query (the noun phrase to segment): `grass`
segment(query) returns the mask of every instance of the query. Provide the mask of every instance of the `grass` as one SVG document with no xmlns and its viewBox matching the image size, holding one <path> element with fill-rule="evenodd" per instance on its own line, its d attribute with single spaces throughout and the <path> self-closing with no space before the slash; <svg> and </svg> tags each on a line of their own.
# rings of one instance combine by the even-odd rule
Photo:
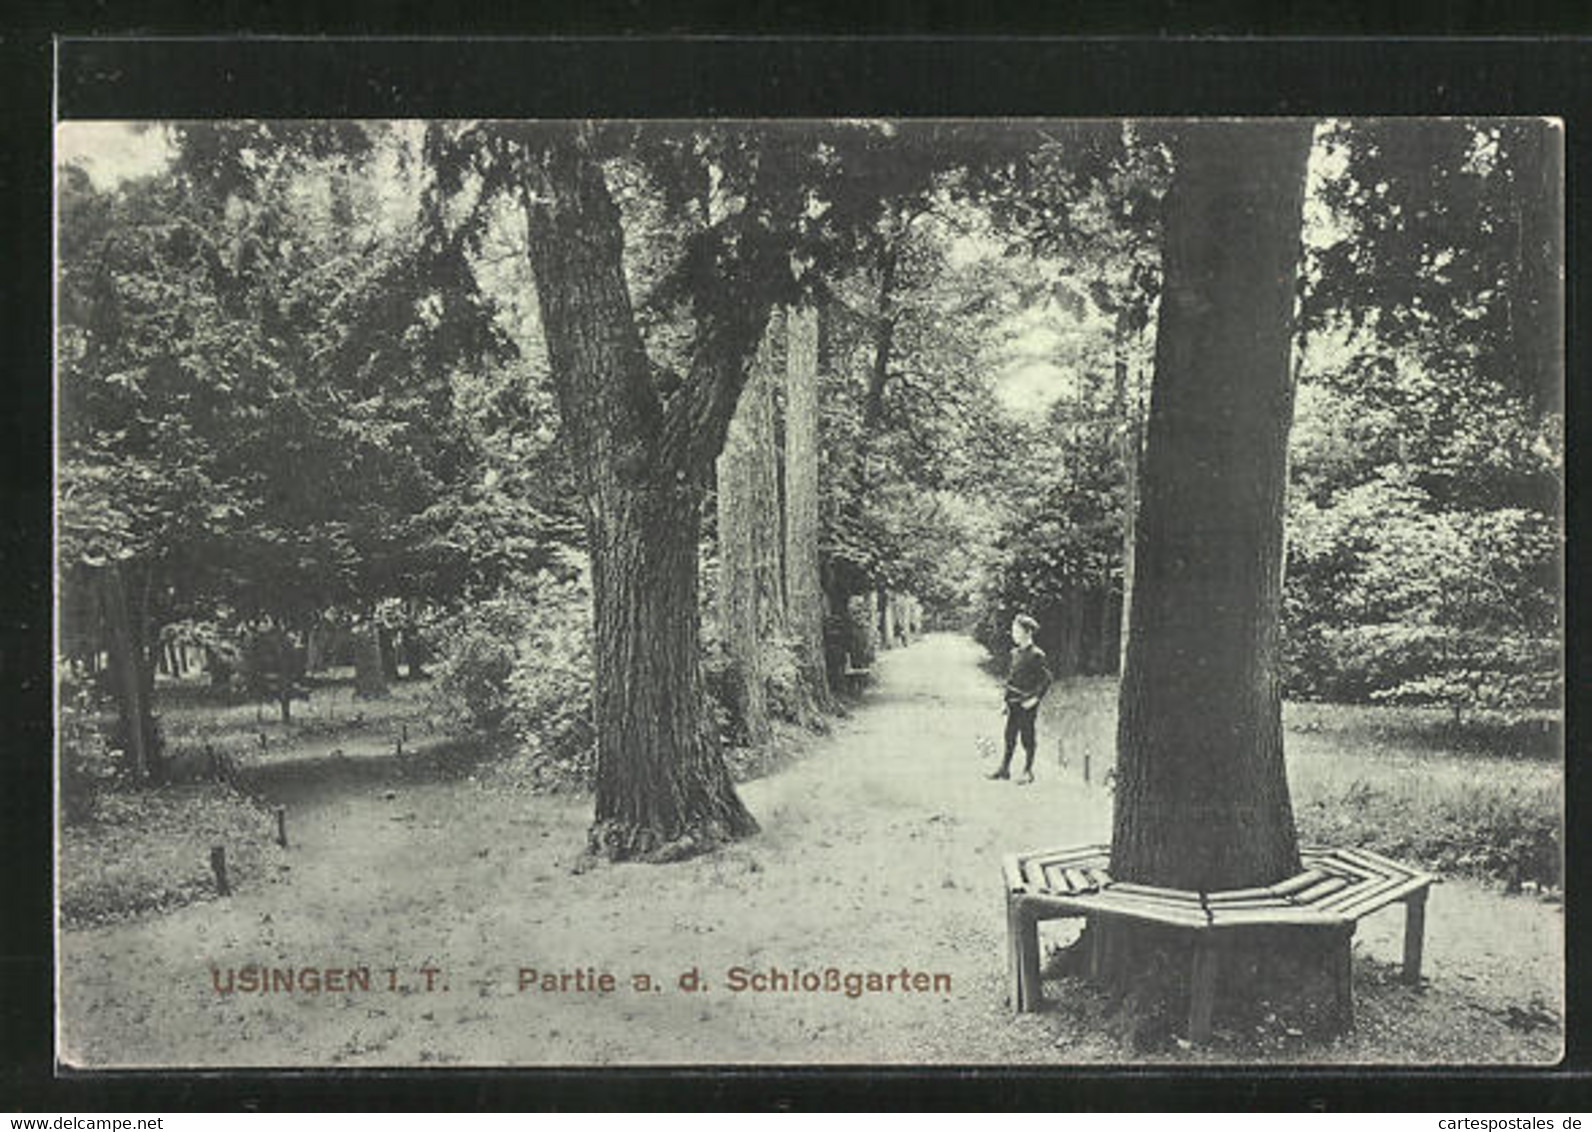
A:
<svg viewBox="0 0 1592 1132">
<path fill-rule="evenodd" d="M 315 765 L 340 762 L 344 746 L 395 750 L 400 737 L 410 732 L 417 747 L 429 730 L 424 684 L 397 682 L 386 699 L 364 701 L 353 698 L 352 673 L 334 671 L 324 676 L 308 702 L 295 700 L 293 722 L 283 725 L 275 705 L 235 700 L 199 681 L 158 681 L 157 702 L 174 781 L 157 787 L 133 790 L 101 789 L 87 806 L 87 820 L 62 822 L 58 858 L 59 906 L 63 922 L 74 927 L 175 907 L 216 895 L 217 884 L 210 866 L 210 847 L 224 845 L 229 879 L 234 887 L 270 882 L 283 865 L 271 813 L 251 795 L 250 781 L 278 774 L 285 760 L 311 760 L 294 767 L 309 778 Z M 211 752 L 224 757 L 234 781 L 217 781 Z"/>
<path fill-rule="evenodd" d="M 1557 730 L 1532 724 L 1489 727 L 1483 720 L 1454 728 L 1445 710 L 1291 702 L 1284 707 L 1285 744 L 1290 788 L 1301 839 L 1308 843 L 1362 846 L 1445 873 L 1501 881 L 1513 888 L 1525 884 L 1556 886 L 1562 882 L 1563 772 Z M 1111 677 L 1060 680 L 1045 702 L 1039 729 L 1041 757 L 1060 761 L 1063 774 L 1081 777 L 1086 756 L 1095 782 L 1108 775 L 1115 761 L 1116 683 Z"/>
<path fill-rule="evenodd" d="M 229 882 L 234 888 L 268 883 L 284 865 L 283 854 L 275 842 L 271 815 L 248 798 L 219 783 L 198 783 L 106 795 L 98 800 L 95 816 L 87 822 L 63 825 L 59 851 L 59 905 L 62 924 L 82 927 L 140 913 L 165 910 L 217 895 L 217 883 L 210 866 L 210 847 L 223 845 Z"/>
<path fill-rule="evenodd" d="M 331 673 L 283 726 L 273 705 L 218 700 L 217 693 L 195 682 L 162 682 L 158 691 L 168 750 L 188 781 L 154 790 L 101 795 L 88 822 L 63 825 L 60 861 L 62 915 L 74 924 L 169 907 L 214 894 L 208 855 L 211 844 L 226 844 L 232 874 L 243 884 L 269 875 L 276 866 L 269 815 L 249 797 L 211 779 L 207 749 L 228 756 L 246 791 L 251 778 L 313 772 L 312 763 L 335 769 L 346 748 L 393 752 L 407 733 L 407 749 L 458 746 L 432 731 L 424 683 L 398 682 L 387 699 L 364 701 L 353 698 L 351 673 Z M 1443 872 L 1523 885 L 1556 886 L 1562 882 L 1563 775 L 1553 733 L 1536 728 L 1452 728 L 1444 711 L 1321 704 L 1288 704 L 1284 714 L 1290 786 L 1300 835 L 1305 842 L 1363 846 Z M 1060 680 L 1042 707 L 1039 759 L 1081 779 L 1086 760 L 1092 781 L 1109 779 L 1115 752 L 1116 682 L 1109 677 Z M 804 737 L 784 728 L 766 751 L 730 750 L 737 780 L 764 776 L 789 763 Z M 511 777 L 520 764 L 509 758 L 494 773 Z"/>
</svg>

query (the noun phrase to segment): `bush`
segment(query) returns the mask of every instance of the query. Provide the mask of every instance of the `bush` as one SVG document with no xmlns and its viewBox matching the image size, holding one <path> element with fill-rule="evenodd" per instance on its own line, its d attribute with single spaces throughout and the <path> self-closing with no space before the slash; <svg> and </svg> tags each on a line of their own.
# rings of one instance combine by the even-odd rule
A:
<svg viewBox="0 0 1592 1132">
<path fill-rule="evenodd" d="M 89 683 L 68 685 L 62 684 L 59 729 L 61 811 L 63 820 L 69 823 L 80 823 L 93 819 L 101 792 L 124 782 L 130 777 L 124 753 L 106 741 L 105 719 L 114 718 L 103 696 Z"/>
<path fill-rule="evenodd" d="M 1453 711 L 1480 709 L 1517 713 L 1556 706 L 1562 692 L 1556 588 L 1559 571 L 1558 523 L 1547 514 L 1516 508 L 1469 512 L 1443 510 L 1429 493 L 1398 468 L 1387 467 L 1366 482 L 1336 493 L 1326 503 L 1295 497 L 1290 507 L 1287 580 L 1284 598 L 1284 658 L 1289 695 L 1354 702 L 1442 705 Z"/>
<path fill-rule="evenodd" d="M 589 596 L 585 584 L 544 572 L 527 581 L 520 590 L 478 603 L 438 629 L 438 659 L 431 690 L 434 707 L 449 726 L 490 746 L 513 753 L 528 766 L 537 784 L 554 788 L 586 784 L 592 771 L 595 737 L 592 719 L 592 662 Z"/>
<path fill-rule="evenodd" d="M 1296 802 L 1301 838 L 1308 842 L 1359 845 L 1397 858 L 1413 860 L 1438 871 L 1503 881 L 1510 884 L 1532 881 L 1551 886 L 1562 882 L 1562 859 L 1558 797 L 1553 791 L 1498 786 L 1426 798 L 1358 779 L 1335 795 Z"/>
</svg>

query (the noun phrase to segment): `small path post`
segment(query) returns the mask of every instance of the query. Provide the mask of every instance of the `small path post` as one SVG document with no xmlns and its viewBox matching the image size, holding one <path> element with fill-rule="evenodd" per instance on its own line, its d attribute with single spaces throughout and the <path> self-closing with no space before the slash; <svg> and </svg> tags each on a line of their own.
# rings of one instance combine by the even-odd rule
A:
<svg viewBox="0 0 1592 1132">
<path fill-rule="evenodd" d="M 1087 750 L 1083 757 L 1082 767 L 1083 773 L 1083 780 L 1086 785 L 1090 784 L 1091 778 L 1091 755 Z"/>
<path fill-rule="evenodd" d="M 210 862 L 216 881 L 218 893 L 222 896 L 231 896 L 231 890 L 228 881 L 224 846 L 216 845 L 211 847 L 210 854 Z"/>
<path fill-rule="evenodd" d="M 274 810 L 277 832 L 277 843 L 283 848 L 288 847 L 288 842 L 285 825 L 285 805 L 276 805 Z"/>
</svg>

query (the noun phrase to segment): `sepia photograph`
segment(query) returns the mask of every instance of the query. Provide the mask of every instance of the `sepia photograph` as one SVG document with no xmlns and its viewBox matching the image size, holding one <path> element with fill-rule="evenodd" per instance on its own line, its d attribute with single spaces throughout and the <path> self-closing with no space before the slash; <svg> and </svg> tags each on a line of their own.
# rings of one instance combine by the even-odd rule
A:
<svg viewBox="0 0 1592 1132">
<path fill-rule="evenodd" d="M 55 1057 L 60 1070 L 709 1066 L 1550 1066 L 1565 1056 L 1565 178 L 1563 122 L 1528 117 L 623 118 L 62 120 L 55 123 Z"/>
</svg>

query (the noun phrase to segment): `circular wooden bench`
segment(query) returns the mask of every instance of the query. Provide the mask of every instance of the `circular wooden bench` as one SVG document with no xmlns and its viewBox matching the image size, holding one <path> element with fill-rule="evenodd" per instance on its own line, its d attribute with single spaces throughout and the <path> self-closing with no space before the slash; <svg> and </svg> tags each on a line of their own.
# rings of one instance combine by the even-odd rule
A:
<svg viewBox="0 0 1592 1132">
<path fill-rule="evenodd" d="M 1303 848 L 1300 852 L 1302 872 L 1273 885 L 1208 893 L 1120 882 L 1109 876 L 1109 845 L 1095 844 L 1006 855 L 1002 863 L 1007 893 L 1010 999 L 1016 1011 L 1038 1010 L 1042 997 L 1037 924 L 1046 919 L 1095 916 L 1161 924 L 1190 932 L 1193 940 L 1188 1038 L 1201 1043 L 1209 1038 L 1222 946 L 1236 932 L 1261 925 L 1290 925 L 1318 928 L 1340 937 L 1334 951 L 1334 977 L 1338 1008 L 1345 1025 L 1352 1021 L 1353 1003 L 1350 947 L 1357 920 L 1395 902 L 1405 905 L 1404 980 L 1418 983 L 1422 958 L 1425 903 L 1433 876 L 1364 849 Z M 1098 972 L 1099 951 L 1090 954 L 1091 971 Z"/>
</svg>

